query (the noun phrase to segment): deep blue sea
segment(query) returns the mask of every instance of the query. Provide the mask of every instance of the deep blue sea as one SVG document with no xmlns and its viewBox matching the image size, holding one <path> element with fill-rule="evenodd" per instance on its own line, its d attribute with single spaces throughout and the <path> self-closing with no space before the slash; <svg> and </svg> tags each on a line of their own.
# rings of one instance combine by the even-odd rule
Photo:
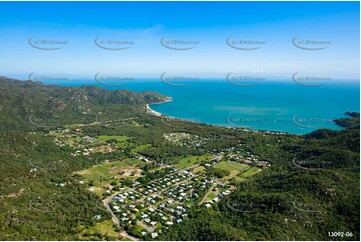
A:
<svg viewBox="0 0 361 242">
<path fill-rule="evenodd" d="M 92 84 L 108 89 L 127 89 L 135 91 L 155 91 L 167 96 L 171 96 L 174 101 L 150 106 L 154 110 L 172 117 L 222 126 L 246 128 L 258 130 L 280 131 L 295 134 L 305 134 L 320 128 L 326 128 L 337 130 L 343 129 L 333 123 L 333 119 L 346 117 L 345 112 L 350 111 L 360 111 L 360 92 L 359 81 L 333 81 L 320 86 L 304 86 L 291 81 L 273 81 L 261 82 L 253 86 L 239 86 L 223 80 L 193 81 L 184 86 L 173 86 L 158 80 L 148 80 L 128 81 L 127 85 L 117 86 L 110 86 L 87 80 L 76 80 L 70 85 Z M 68 81 L 62 85 L 69 85 Z"/>
</svg>

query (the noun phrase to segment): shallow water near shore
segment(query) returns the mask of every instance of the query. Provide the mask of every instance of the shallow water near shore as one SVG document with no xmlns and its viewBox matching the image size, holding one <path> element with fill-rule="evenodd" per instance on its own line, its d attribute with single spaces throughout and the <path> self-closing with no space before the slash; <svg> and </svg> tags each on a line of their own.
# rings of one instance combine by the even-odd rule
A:
<svg viewBox="0 0 361 242">
<path fill-rule="evenodd" d="M 127 89 L 135 91 L 155 91 L 167 96 L 172 97 L 173 101 L 161 104 L 149 105 L 153 110 L 172 117 L 215 125 L 263 130 L 286 132 L 293 134 L 305 134 L 321 128 L 337 130 L 343 129 L 334 123 L 334 119 L 346 117 L 345 112 L 359 112 L 360 108 L 359 99 L 360 101 L 359 85 L 358 81 L 333 81 L 321 86 L 308 86 L 300 85 L 291 81 L 277 81 L 261 82 L 251 86 L 238 86 L 223 80 L 196 81 L 185 83 L 188 85 L 170 85 L 158 80 L 143 80 L 133 81 L 121 86 L 112 86 L 102 85 L 93 81 L 85 80 L 72 81 L 71 86 L 88 85 L 94 84 L 107 89 Z M 60 83 L 69 87 L 69 83 Z"/>
</svg>

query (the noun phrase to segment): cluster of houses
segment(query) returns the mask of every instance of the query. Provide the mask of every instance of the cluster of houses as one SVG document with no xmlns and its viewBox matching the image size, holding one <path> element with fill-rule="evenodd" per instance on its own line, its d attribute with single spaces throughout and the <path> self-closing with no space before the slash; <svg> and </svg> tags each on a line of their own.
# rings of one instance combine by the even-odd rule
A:
<svg viewBox="0 0 361 242">
<path fill-rule="evenodd" d="M 71 129 L 62 129 L 60 130 L 50 131 L 50 135 L 55 136 L 54 141 L 58 146 L 62 147 L 68 145 L 76 150 L 70 154 L 73 156 L 90 156 L 92 152 L 97 152 L 108 153 L 113 152 L 118 149 L 115 145 L 109 144 L 101 141 L 96 138 L 87 135 L 83 135 L 81 129 L 69 130 Z"/>
<path fill-rule="evenodd" d="M 195 173 L 191 173 L 191 168 L 184 170 L 165 166 L 171 170 L 159 178 L 149 183 L 135 180 L 131 188 L 126 188 L 122 187 L 117 191 L 109 205 L 114 214 L 118 219 L 121 226 L 126 230 L 136 225 L 142 227 L 141 234 L 145 237 L 149 236 L 154 239 L 174 225 L 181 223 L 188 218 L 189 209 L 196 204 L 209 208 L 231 193 L 232 188 L 222 188 L 215 191 L 211 199 L 206 195 L 210 193 L 209 189 L 221 184 L 208 177 L 203 172 Z M 88 156 L 95 152 L 99 152 L 100 146 L 103 153 L 112 152 L 118 149 L 117 145 L 110 144 L 89 136 L 83 134 L 81 129 L 70 130 L 64 129 L 49 132 L 54 138 L 57 145 L 62 146 L 68 145 L 74 148 L 73 156 Z M 270 166 L 271 164 L 266 161 L 261 161 L 259 157 L 250 152 L 250 146 L 237 147 L 214 149 L 210 153 L 217 155 L 212 159 L 204 162 L 200 165 L 209 166 L 213 166 L 225 158 L 229 160 L 256 166 Z M 181 146 L 191 147 L 202 150 L 201 146 L 214 139 L 214 137 L 203 138 L 197 135 L 181 132 L 175 133 L 164 133 L 163 136 L 167 141 L 175 144 Z M 153 161 L 140 154 L 136 154 L 135 158 L 148 163 Z M 95 215 L 94 219 L 99 220 L 102 215 Z M 59 186 L 64 187 L 67 183 L 60 183 Z M 107 194 L 112 194 L 108 189 Z M 206 196 L 210 201 L 205 200 Z"/>
<path fill-rule="evenodd" d="M 227 158 L 232 161 L 237 161 L 235 162 L 243 163 L 249 165 L 258 166 L 260 167 L 271 166 L 270 162 L 266 161 L 261 161 L 259 157 L 260 156 L 255 155 L 248 151 L 242 148 L 235 150 L 235 148 L 234 146 L 231 153 L 227 154 Z M 247 146 L 248 150 L 250 147 L 251 146 Z M 239 145 L 242 146 L 242 144 Z"/>
<path fill-rule="evenodd" d="M 167 141 L 174 143 L 180 146 L 192 147 L 195 149 L 206 143 L 212 139 L 208 138 L 200 137 L 197 135 L 195 135 L 187 133 L 181 132 L 183 133 L 164 133 L 163 136 Z"/>
<path fill-rule="evenodd" d="M 225 196 L 229 195 L 232 192 L 228 190 L 226 190 L 220 193 L 214 198 L 209 201 L 204 205 L 206 208 L 210 208 L 211 207 L 213 203 L 219 202 L 221 198 L 222 199 Z"/>
<path fill-rule="evenodd" d="M 73 156 L 80 156 L 78 155 L 88 156 L 92 154 L 90 153 L 96 152 L 100 152 L 100 150 L 102 151 L 102 153 L 110 153 L 116 151 L 114 150 L 118 150 L 116 149 L 118 148 L 111 144 L 102 144 L 97 147 L 89 148 L 85 148 L 81 150 L 77 150 L 74 152 L 70 154 Z M 101 147 L 101 149 L 100 149 L 99 148 Z"/>
<path fill-rule="evenodd" d="M 204 178 L 201 178 L 201 176 L 196 176 L 198 177 L 194 177 L 189 181 L 188 182 L 179 184 L 179 186 L 169 188 L 164 191 L 165 195 L 171 199 L 167 201 L 168 204 L 172 204 L 174 200 L 175 202 L 176 203 L 189 202 L 193 200 L 197 200 L 200 197 L 199 192 L 201 191 L 205 191 L 210 187 L 213 182 L 213 180 L 208 180 Z"/>
<path fill-rule="evenodd" d="M 208 163 L 204 163 L 205 168 L 206 167 L 210 167 L 216 165 L 214 164 L 222 160 L 224 155 L 224 152 L 221 152 L 217 154 L 216 157 L 215 157 L 212 159 L 208 161 L 206 162 Z"/>
<path fill-rule="evenodd" d="M 272 131 L 264 131 L 265 133 L 275 135 L 286 135 L 287 133 L 286 132 Z"/>
<path fill-rule="evenodd" d="M 150 160 L 144 156 L 142 155 L 136 155 L 135 158 L 141 161 L 148 162 L 146 163 L 150 162 Z"/>
<path fill-rule="evenodd" d="M 249 165 L 258 166 L 260 167 L 271 166 L 271 163 L 267 161 L 262 161 L 258 158 L 249 152 L 246 153 L 250 156 L 244 157 L 243 155 L 237 154 L 229 154 L 228 156 L 229 160 L 234 161 L 238 161 L 236 162 L 243 163 Z"/>
<path fill-rule="evenodd" d="M 287 135 L 287 132 L 274 131 L 262 130 L 256 130 L 244 128 L 232 127 L 226 127 L 229 129 L 235 129 L 242 130 L 244 132 L 259 133 L 263 133 L 265 137 L 265 134 L 276 135 Z"/>
<path fill-rule="evenodd" d="M 149 236 L 156 238 L 159 232 L 165 232 L 169 227 L 182 222 L 188 218 L 188 209 L 200 200 L 212 185 L 214 181 L 208 178 L 203 174 L 197 175 L 185 170 L 173 168 L 170 173 L 166 174 L 162 177 L 152 182 L 144 185 L 138 184 L 128 189 L 120 188 L 120 192 L 115 195 L 110 205 L 111 209 L 117 217 L 121 225 L 125 229 L 135 225 L 140 226 L 144 229 L 141 232 L 142 236 Z"/>
</svg>

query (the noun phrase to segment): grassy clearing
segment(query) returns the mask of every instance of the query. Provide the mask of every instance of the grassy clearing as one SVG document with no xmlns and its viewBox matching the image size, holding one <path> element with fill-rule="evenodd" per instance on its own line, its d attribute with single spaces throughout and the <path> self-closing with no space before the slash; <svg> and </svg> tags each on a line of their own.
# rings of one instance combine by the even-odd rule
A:
<svg viewBox="0 0 361 242">
<path fill-rule="evenodd" d="M 136 226 L 135 224 L 135 230 L 139 232 L 146 231 L 146 229 L 141 226 L 137 224 Z"/>
<path fill-rule="evenodd" d="M 105 235 L 108 235 L 113 237 L 120 238 L 120 236 L 118 232 L 114 231 L 114 229 L 113 224 L 114 224 L 112 220 L 108 220 L 101 222 L 96 225 L 96 229 L 100 232 Z"/>
<path fill-rule="evenodd" d="M 79 171 L 75 173 L 82 175 L 86 178 L 91 179 L 96 179 L 99 177 L 106 179 L 110 179 L 112 177 L 116 176 L 119 171 L 124 170 L 133 169 L 139 167 L 145 166 L 145 162 L 135 159 L 134 159 L 129 158 L 122 161 L 117 161 L 109 163 L 104 163 L 97 165 L 91 167 L 85 170 Z"/>
<path fill-rule="evenodd" d="M 181 159 L 178 164 L 174 165 L 178 168 L 183 169 L 188 168 L 193 166 L 197 163 L 199 163 L 203 161 L 209 160 L 215 157 L 214 155 L 203 155 L 201 156 L 192 156 Z"/>
<path fill-rule="evenodd" d="M 121 166 L 125 168 L 129 168 L 142 167 L 146 164 L 146 162 L 138 160 L 139 159 L 128 158 L 121 161 Z"/>
<path fill-rule="evenodd" d="M 253 167 L 252 167 L 240 175 L 240 177 L 247 178 L 256 174 L 261 171 L 263 170 L 261 168 Z"/>
<path fill-rule="evenodd" d="M 104 142 L 111 140 L 116 140 L 118 142 L 123 142 L 128 140 L 128 137 L 126 136 L 110 136 L 102 135 L 104 136 L 99 136 L 98 139 L 102 141 L 106 141 Z"/>
<path fill-rule="evenodd" d="M 250 166 L 246 164 L 243 164 L 231 161 L 226 161 L 228 162 L 223 161 L 215 165 L 215 167 L 224 170 L 226 170 L 231 172 L 236 171 L 243 171 L 249 168 Z"/>
<path fill-rule="evenodd" d="M 209 201 L 215 198 L 216 197 L 215 193 L 212 192 L 208 194 L 207 199 Z"/>
<path fill-rule="evenodd" d="M 194 173 L 205 173 L 205 167 L 201 166 L 197 166 L 199 167 L 195 167 L 192 171 Z"/>
<path fill-rule="evenodd" d="M 96 239 L 96 237 L 92 237 L 93 234 L 98 233 L 102 234 L 104 236 L 109 236 L 114 240 L 118 240 L 122 239 L 122 238 L 119 233 L 114 230 L 113 224 L 114 224 L 112 220 L 107 220 L 96 224 L 95 225 L 88 228 L 86 228 L 83 226 L 82 225 L 82 230 L 79 234 L 79 239 L 82 240 L 87 239 L 85 238 Z M 84 237 L 82 235 L 86 233 L 90 235 L 90 237 Z"/>
<path fill-rule="evenodd" d="M 145 163 L 145 162 L 134 159 L 125 159 L 127 160 L 113 162 L 111 163 L 106 163 L 93 166 L 87 169 L 76 172 L 74 173 L 81 175 L 88 186 L 93 189 L 96 194 L 100 195 L 104 193 L 105 191 L 109 189 L 109 184 L 117 178 L 126 177 L 135 177 L 140 175 L 141 171 L 138 167 L 142 167 Z"/>
<path fill-rule="evenodd" d="M 220 168 L 218 169 L 226 170 L 230 172 L 230 175 L 229 175 L 223 178 L 227 181 L 225 182 L 228 183 L 230 179 L 235 178 L 237 179 L 239 174 L 244 171 L 248 170 L 250 167 L 249 165 L 245 164 L 243 164 L 231 161 L 222 161 L 224 162 L 220 162 L 215 165 L 215 168 Z"/>
<path fill-rule="evenodd" d="M 243 182 L 248 180 L 248 179 L 243 177 L 237 176 L 236 175 L 235 180 L 238 182 Z"/>
<path fill-rule="evenodd" d="M 262 171 L 262 169 L 255 167 L 251 166 L 253 167 L 250 167 L 249 169 L 242 173 L 238 174 L 239 175 L 235 177 L 235 178 L 237 182 L 243 182 L 248 180 L 248 178 L 256 174 L 261 171 Z"/>
</svg>

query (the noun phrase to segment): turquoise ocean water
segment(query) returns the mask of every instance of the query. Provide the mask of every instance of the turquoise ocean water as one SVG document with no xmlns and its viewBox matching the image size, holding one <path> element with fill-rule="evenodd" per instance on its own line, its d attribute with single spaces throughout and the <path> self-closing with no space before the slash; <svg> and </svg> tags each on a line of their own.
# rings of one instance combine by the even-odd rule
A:
<svg viewBox="0 0 361 242">
<path fill-rule="evenodd" d="M 360 98 L 359 83 L 355 81 L 333 81 L 321 86 L 306 86 L 297 84 L 291 81 L 274 81 L 260 82 L 253 86 L 238 86 L 223 80 L 196 81 L 185 83 L 188 85 L 180 86 L 170 85 L 157 80 L 148 80 L 128 81 L 125 85 L 117 86 L 109 86 L 100 84 L 94 81 L 84 80 L 78 80 L 71 83 L 71 85 L 93 84 L 108 89 L 127 89 L 135 91 L 155 91 L 167 96 L 171 96 L 174 101 L 150 106 L 154 110 L 172 117 L 222 126 L 247 128 L 258 130 L 280 131 L 295 134 L 305 134 L 320 128 L 327 128 L 337 130 L 343 129 L 333 123 L 333 119 L 345 117 L 344 113 L 348 111 L 360 111 Z M 62 85 L 69 85 L 69 83 L 62 83 Z"/>
</svg>

